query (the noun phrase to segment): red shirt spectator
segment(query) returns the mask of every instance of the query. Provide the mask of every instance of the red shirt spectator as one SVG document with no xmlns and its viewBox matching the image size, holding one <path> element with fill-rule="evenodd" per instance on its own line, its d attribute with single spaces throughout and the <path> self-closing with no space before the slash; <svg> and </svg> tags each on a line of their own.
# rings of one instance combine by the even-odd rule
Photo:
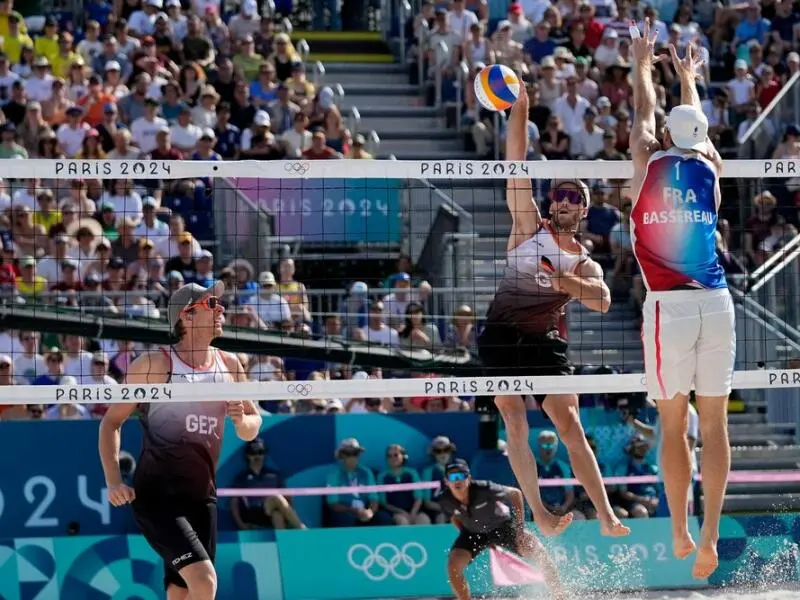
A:
<svg viewBox="0 0 800 600">
<path fill-rule="evenodd" d="M 336 159 L 341 158 L 341 155 L 332 148 L 328 146 L 325 134 L 321 131 L 317 131 L 313 134 L 311 147 L 306 150 L 302 153 L 303 158 L 313 160 Z"/>
<path fill-rule="evenodd" d="M 584 44 L 593 51 L 597 49 L 601 42 L 603 37 L 604 25 L 594 18 L 595 8 L 590 4 L 583 4 L 580 6 L 579 21 L 583 22 L 585 29 L 585 35 Z"/>
</svg>

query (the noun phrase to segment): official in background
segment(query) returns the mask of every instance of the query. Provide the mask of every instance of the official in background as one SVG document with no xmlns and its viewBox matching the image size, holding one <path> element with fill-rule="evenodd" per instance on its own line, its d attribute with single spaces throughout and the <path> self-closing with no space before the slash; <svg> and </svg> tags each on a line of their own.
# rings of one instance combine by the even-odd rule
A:
<svg viewBox="0 0 800 600">
<path fill-rule="evenodd" d="M 458 600 L 469 600 L 471 596 L 464 573 L 467 566 L 482 552 L 491 547 L 500 546 L 527 559 L 532 559 L 539 565 L 554 598 L 565 598 L 556 567 L 537 538 L 524 527 L 524 499 L 521 491 L 516 488 L 501 486 L 489 481 L 476 481 L 471 478 L 469 467 L 464 460 L 458 459 L 446 466 L 443 486 L 433 499 L 452 523 L 459 529 L 460 533 L 449 552 L 448 569 L 449 582 Z"/>
</svg>

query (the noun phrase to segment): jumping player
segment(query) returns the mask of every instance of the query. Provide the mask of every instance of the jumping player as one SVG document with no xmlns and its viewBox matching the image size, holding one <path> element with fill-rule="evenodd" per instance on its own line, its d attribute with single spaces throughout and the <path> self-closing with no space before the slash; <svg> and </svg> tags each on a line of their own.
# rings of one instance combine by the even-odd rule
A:
<svg viewBox="0 0 800 600">
<path fill-rule="evenodd" d="M 226 414 L 233 420 L 239 438 L 249 441 L 257 437 L 261 424 L 261 417 L 252 401 L 226 402 L 174 402 L 112 405 L 100 424 L 99 449 L 110 501 L 115 507 L 131 503 L 135 519 L 146 539 L 165 562 L 165 585 L 168 600 L 212 600 L 216 597 L 217 581 L 214 565 L 217 522 L 215 473 L 220 453 Z M 246 381 L 246 375 L 237 357 L 210 347 L 211 341 L 222 333 L 225 312 L 218 299 L 224 292 L 225 283 L 219 282 L 207 289 L 193 283 L 181 287 L 170 298 L 168 309 L 169 324 L 179 341 L 169 349 L 143 354 L 130 365 L 126 380 L 130 384 L 148 384 Z M 143 444 L 132 488 L 123 483 L 118 462 L 121 425 L 138 408 L 144 433 Z"/>
<path fill-rule="evenodd" d="M 720 518 L 730 465 L 727 419 L 728 396 L 731 390 L 735 352 L 735 334 L 733 302 L 714 245 L 721 194 L 718 181 L 724 164 L 707 136 L 708 122 L 702 111 L 695 84 L 697 69 L 701 64 L 690 44 L 682 61 L 671 46 L 672 62 L 681 84 L 681 104 L 672 109 L 666 121 L 663 148 L 656 139 L 654 111 L 656 96 L 651 76 L 655 33 L 651 34 L 649 23 L 645 23 L 643 35 L 635 27 L 631 28 L 634 59 L 634 124 L 631 136 L 631 148 L 635 171 L 632 187 L 636 199 L 631 216 L 631 242 L 647 291 L 644 305 L 642 334 L 648 394 L 657 402 L 663 433 L 662 461 L 666 495 L 672 519 L 673 553 L 683 560 L 697 548 L 688 530 L 687 518 L 692 469 L 687 441 L 688 399 L 691 388 L 695 387 L 703 446 L 702 466 L 704 501 L 704 518 L 693 576 L 699 579 L 706 579 L 718 566 L 717 549 Z"/>
<path fill-rule="evenodd" d="M 478 341 L 480 355 L 488 376 L 556 376 L 573 374 L 573 368 L 568 358 L 566 341 L 558 334 L 559 321 L 566 304 L 575 298 L 592 310 L 606 312 L 610 305 L 610 291 L 604 282 L 601 268 L 574 237 L 588 207 L 589 195 L 587 186 L 579 180 L 553 181 L 549 221 L 543 219 L 534 200 L 530 179 L 508 179 L 506 197 L 512 217 L 512 228 L 507 247 L 507 266 Z M 549 394 L 543 400 L 542 407 L 551 419 L 567 449 L 575 475 L 581 482 L 597 510 L 603 535 L 625 536 L 630 532 L 616 517 L 608 500 L 596 459 L 587 441 L 580 420 L 577 394 Z M 499 395 L 494 399 L 507 427 L 509 457 L 512 468 L 532 509 L 535 521 L 545 536 L 557 535 L 570 524 L 573 515 L 553 515 L 544 507 L 539 489 L 536 463 L 528 441 L 529 431 L 524 398 L 518 395 Z M 514 105 L 508 122 L 506 160 L 525 160 L 528 142 L 528 98 L 523 92 Z"/>
</svg>

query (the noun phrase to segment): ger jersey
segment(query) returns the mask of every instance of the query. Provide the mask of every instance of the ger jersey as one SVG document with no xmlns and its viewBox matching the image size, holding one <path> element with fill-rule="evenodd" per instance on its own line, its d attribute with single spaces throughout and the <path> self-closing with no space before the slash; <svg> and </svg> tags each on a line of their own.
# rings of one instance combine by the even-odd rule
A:
<svg viewBox="0 0 800 600">
<path fill-rule="evenodd" d="M 487 315 L 487 324 L 512 325 L 527 333 L 545 333 L 557 329 L 566 304 L 571 300 L 571 296 L 553 289 L 551 279 L 553 272 L 575 272 L 579 265 L 587 259 L 586 249 L 574 252 L 561 249 L 549 222 L 544 222 L 535 235 L 523 242 L 507 254 L 507 262 L 504 275 Z"/>
<path fill-rule="evenodd" d="M 665 152 L 657 152 L 650 158 L 638 197 L 631 213 L 631 239 L 634 254 L 639 264 L 645 285 L 649 291 L 669 291 L 682 286 L 706 289 L 727 288 L 725 273 L 718 260 L 716 251 L 717 203 L 718 183 L 717 174 L 710 162 L 697 154 L 673 148 Z"/>
<path fill-rule="evenodd" d="M 134 488 L 138 497 L 168 496 L 212 501 L 216 499 L 216 469 L 220 454 L 227 405 L 223 402 L 165 402 L 141 404 L 139 408 L 143 434 L 142 450 L 134 476 Z M 180 359 L 173 348 L 168 351 L 171 368 L 170 383 L 223 383 L 229 381 L 228 370 L 219 351 L 214 350 L 214 359 L 207 369 L 198 369 L 187 364 Z"/>
</svg>

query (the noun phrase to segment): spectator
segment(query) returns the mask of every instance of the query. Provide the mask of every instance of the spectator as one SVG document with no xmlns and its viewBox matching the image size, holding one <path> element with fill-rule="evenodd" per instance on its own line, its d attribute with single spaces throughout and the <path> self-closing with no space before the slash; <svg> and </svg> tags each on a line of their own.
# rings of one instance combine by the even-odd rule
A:
<svg viewBox="0 0 800 600">
<path fill-rule="evenodd" d="M 41 275 L 37 274 L 36 267 L 36 259 L 32 256 L 27 256 L 20 261 L 21 273 L 16 279 L 16 286 L 19 293 L 30 301 L 43 294 L 47 289 L 47 281 Z"/>
<path fill-rule="evenodd" d="M 64 374 L 74 377 L 79 381 L 91 373 L 91 365 L 93 358 L 92 354 L 88 352 L 84 349 L 85 345 L 83 337 L 75 335 L 65 335 L 63 340 L 66 351 L 64 363 Z"/>
<path fill-rule="evenodd" d="M 61 351 L 58 347 L 51 347 L 45 352 L 44 356 L 47 369 L 46 373 L 38 376 L 32 381 L 32 385 L 60 385 L 64 376 L 64 357 Z"/>
<path fill-rule="evenodd" d="M 399 341 L 412 350 L 419 349 L 423 349 L 431 351 L 441 346 L 441 341 L 438 330 L 433 323 L 428 323 L 422 305 L 416 302 L 412 302 L 407 305 L 405 313 L 405 321 L 399 332 Z"/>
<path fill-rule="evenodd" d="M 412 301 L 411 278 L 408 273 L 397 273 L 392 279 L 392 291 L 383 298 L 383 302 L 386 312 L 385 316 L 387 324 L 396 329 L 401 328 L 406 312 L 407 307 Z"/>
<path fill-rule="evenodd" d="M 52 83 L 54 79 L 50 71 L 50 62 L 47 57 L 41 54 L 37 57 L 33 63 L 33 67 L 31 77 L 27 78 L 24 85 L 26 94 L 29 100 L 35 101 L 40 103 L 48 101 L 52 94 Z"/>
<path fill-rule="evenodd" d="M 223 102 L 217 105 L 217 123 L 214 130 L 216 135 L 217 140 L 215 145 L 215 149 L 225 160 L 238 159 L 241 139 L 241 130 L 237 127 L 230 123 L 231 109 L 229 103 Z"/>
<path fill-rule="evenodd" d="M 181 88 L 178 82 L 174 81 L 169 81 L 162 88 L 162 102 L 160 108 L 160 115 L 171 125 L 175 123 L 180 113 L 185 109 L 189 108 L 183 101 Z"/>
<path fill-rule="evenodd" d="M 377 344 L 396 348 L 399 344 L 399 338 L 397 330 L 386 325 L 384 318 L 385 309 L 382 301 L 371 302 L 369 306 L 367 318 L 367 326 L 361 332 L 358 337 L 369 344 Z"/>
<path fill-rule="evenodd" d="M 444 343 L 447 346 L 455 348 L 465 348 L 472 351 L 476 349 L 477 340 L 477 336 L 475 328 L 475 315 L 473 309 L 468 305 L 461 305 L 455 309 Z"/>
<path fill-rule="evenodd" d="M 351 147 L 346 156 L 349 159 L 357 159 L 366 160 L 373 159 L 373 155 L 363 149 L 366 144 L 366 140 L 362 134 L 357 134 L 353 139 Z"/>
<path fill-rule="evenodd" d="M 732 39 L 731 46 L 736 52 L 737 57 L 741 57 L 740 49 L 742 45 L 752 40 L 762 45 L 766 43 L 770 30 L 771 23 L 768 19 L 762 18 L 760 3 L 756 0 L 750 0 L 745 13 L 745 18 L 741 20 L 736 28 L 733 40 Z M 678 16 L 685 14 L 691 15 L 691 8 L 683 12 L 679 11 Z"/>
<path fill-rule="evenodd" d="M 74 259 L 66 258 L 61 263 L 61 273 L 59 274 L 58 281 L 49 286 L 50 291 L 61 292 L 65 293 L 72 292 L 78 292 L 82 290 L 82 286 L 81 281 L 77 275 L 78 271 L 78 264 Z"/>
<path fill-rule="evenodd" d="M 429 445 L 428 454 L 434 461 L 423 469 L 421 479 L 426 482 L 443 481 L 445 474 L 445 467 L 452 462 L 455 453 L 457 449 L 455 444 L 447 436 L 436 436 Z M 423 507 L 431 522 L 439 524 L 446 522 L 446 517 L 442 512 L 441 508 L 437 502 L 433 500 L 435 490 L 423 490 L 424 502 Z"/>
<path fill-rule="evenodd" d="M 272 125 L 272 130 L 275 134 L 280 135 L 291 128 L 295 120 L 296 115 L 300 113 L 300 107 L 292 101 L 292 90 L 284 83 L 280 83 L 277 87 L 277 100 L 270 107 L 270 113 Z M 341 120 L 340 116 L 337 131 L 342 134 L 343 126 Z M 332 146 L 330 135 L 328 136 L 328 144 Z"/>
<path fill-rule="evenodd" d="M 3 35 L 4 42 L 3 48 L 12 64 L 18 63 L 21 58 L 23 48 L 34 48 L 34 42 L 27 32 L 27 29 L 19 14 L 15 12 L 11 12 L 7 17 L 8 29 Z"/>
<path fill-rule="evenodd" d="M 755 268 L 761 265 L 766 257 L 762 249 L 762 245 L 772 233 L 773 228 L 785 225 L 785 219 L 777 212 L 777 200 L 771 192 L 765 191 L 754 196 L 753 203 L 754 209 L 752 215 L 745 221 L 744 246 L 744 252 L 749 268 Z"/>
<path fill-rule="evenodd" d="M 106 155 L 101 146 L 100 135 L 97 129 L 92 128 L 87 131 L 81 146 L 81 150 L 77 153 L 76 158 L 81 159 L 91 159 L 98 160 L 105 159 Z"/>
<path fill-rule="evenodd" d="M 22 81 L 17 81 L 11 84 L 10 93 L 10 99 L 2 107 L 2 113 L 6 121 L 18 126 L 24 121 L 27 111 L 27 101 Z"/>
<path fill-rule="evenodd" d="M 388 492 L 379 494 L 379 506 L 396 525 L 427 525 L 431 523 L 430 518 L 422 511 L 423 499 L 423 490 Z M 420 483 L 420 477 L 416 470 L 411 467 L 407 466 L 408 458 L 407 450 L 399 444 L 390 444 L 387 449 L 387 469 L 379 474 L 377 478 L 378 485 L 385 485 L 415 483 Z"/>
<path fill-rule="evenodd" d="M 292 128 L 285 131 L 281 136 L 281 141 L 288 157 L 298 157 L 311 146 L 312 136 L 311 132 L 307 129 L 309 121 L 307 115 L 301 112 L 299 112 L 294 115 Z"/>
<path fill-rule="evenodd" d="M 295 321 L 304 322 L 311 322 L 311 317 L 309 307 L 309 302 L 305 285 L 295 279 L 296 268 L 294 260 L 290 258 L 284 258 L 279 261 L 279 273 L 278 290 L 282 298 L 286 300 L 290 306 L 292 317 Z"/>
<path fill-rule="evenodd" d="M 203 130 L 199 127 L 191 122 L 191 109 L 187 106 L 183 106 L 178 116 L 177 121 L 170 129 L 170 137 L 176 148 L 182 155 L 191 154 L 195 149 L 198 142 L 203 134 Z"/>
<path fill-rule="evenodd" d="M 291 91 L 293 100 L 297 105 L 303 108 L 313 99 L 316 94 L 316 89 L 314 85 L 307 80 L 305 66 L 299 60 L 291 65 L 291 77 L 285 83 Z"/>
<path fill-rule="evenodd" d="M 70 107 L 66 112 L 67 122 L 60 126 L 56 133 L 58 142 L 65 152 L 67 156 L 72 158 L 76 157 L 81 149 L 83 141 L 90 128 L 88 124 L 82 122 L 83 110 L 78 107 Z"/>
<path fill-rule="evenodd" d="M 35 101 L 27 102 L 25 118 L 17 129 L 18 138 L 21 144 L 29 154 L 36 154 L 40 138 L 48 134 L 52 131 L 49 125 L 42 117 L 42 108 L 40 103 Z"/>
<path fill-rule="evenodd" d="M 16 127 L 13 122 L 9 121 L 0 126 L 0 159 L 26 158 L 30 157 L 26 149 L 17 143 L 18 137 Z"/>
<path fill-rule="evenodd" d="M 195 258 L 196 254 L 193 247 L 194 239 L 190 232 L 184 231 L 178 237 L 179 244 L 178 249 L 178 255 L 171 258 L 165 263 L 165 270 L 168 272 L 180 272 L 185 283 L 191 283 L 195 281 L 196 277 L 197 267 Z"/>
<path fill-rule="evenodd" d="M 587 517 L 586 519 L 592 520 L 597 518 L 597 514 L 593 504 L 582 486 L 578 486 L 575 490 L 576 501 L 575 508 Z M 629 518 L 628 512 L 616 504 L 619 498 L 619 493 L 616 486 L 606 486 L 607 494 L 615 515 L 621 519 Z M 595 439 L 591 434 L 587 434 L 586 438 L 593 453 L 597 457 L 597 443 Z M 611 477 L 613 474 L 602 461 L 598 461 L 598 466 L 603 477 Z"/>
<path fill-rule="evenodd" d="M 253 140 L 256 136 L 271 138 L 270 130 L 271 122 L 269 114 L 266 111 L 260 110 L 254 114 L 251 126 L 243 130 L 241 138 L 241 150 L 243 155 L 248 156 L 254 153 Z"/>
<path fill-rule="evenodd" d="M 378 495 L 373 492 L 363 494 L 330 494 L 326 496 L 326 501 L 330 511 L 330 524 L 334 527 L 348 527 L 366 525 L 381 525 L 388 524 L 386 516 L 378 511 Z M 340 443 L 335 454 L 337 460 L 339 464 L 327 479 L 327 486 L 332 487 L 338 487 L 358 485 L 376 485 L 374 476 L 370 470 L 360 465 L 360 457 L 365 450 L 355 438 L 347 438 Z"/>
<path fill-rule="evenodd" d="M 292 44 L 290 37 L 285 33 L 281 32 L 274 37 L 274 52 L 267 58 L 271 63 L 275 65 L 277 78 L 279 82 L 284 82 L 291 77 L 293 65 L 302 60 Z"/>
<path fill-rule="evenodd" d="M 243 497 L 234 498 L 231 503 L 231 510 L 234 521 L 240 530 L 249 530 L 263 528 L 284 529 L 288 528 L 301 529 L 306 528 L 285 496 L 278 494 L 261 498 Z M 265 460 L 266 446 L 259 437 L 245 445 L 245 457 L 248 465 L 234 480 L 233 487 L 237 489 L 275 489 L 284 487 L 284 483 L 279 472 L 267 466 Z"/>
<path fill-rule="evenodd" d="M 85 405 L 72 402 L 67 403 L 62 403 L 54 405 L 46 409 L 44 413 L 44 418 L 51 420 L 84 420 L 92 418 L 92 413 Z M 75 377 L 65 375 L 61 377 L 59 385 L 68 385 L 72 386 L 77 385 L 77 381 Z"/>
<path fill-rule="evenodd" d="M 751 104 L 756 101 L 756 96 L 755 83 L 753 79 L 748 73 L 748 66 L 745 60 L 737 60 L 734 65 L 735 77 L 727 83 L 728 96 L 732 104 L 731 108 L 734 114 L 734 126 L 738 127 L 745 117 Z"/>
<path fill-rule="evenodd" d="M 654 515 L 658 507 L 659 495 L 655 484 L 629 484 L 621 488 L 620 497 L 627 505 L 623 507 L 628 513 L 630 518 L 646 518 Z M 637 433 L 626 448 L 627 461 L 624 467 L 623 476 L 645 476 L 650 475 L 654 476 L 658 474 L 658 470 L 656 466 L 649 463 L 646 457 L 650 449 L 650 444 L 644 436 Z"/>
<path fill-rule="evenodd" d="M 217 107 L 221 99 L 212 86 L 206 86 L 200 89 L 198 104 L 191 110 L 191 121 L 196 125 L 202 128 L 213 128 L 217 126 Z"/>
<path fill-rule="evenodd" d="M 286 299 L 279 294 L 274 275 L 268 271 L 260 273 L 258 280 L 260 288 L 258 294 L 249 298 L 244 305 L 252 308 L 263 322 L 274 325 L 292 318 L 290 306 Z"/>
<path fill-rule="evenodd" d="M 96 351 L 91 357 L 90 371 L 78 379 L 79 383 L 86 385 L 104 385 L 117 384 L 116 380 L 108 374 L 109 364 L 109 358 L 105 351 Z"/>
<path fill-rule="evenodd" d="M 122 98 L 118 103 L 124 122 L 130 124 L 145 116 L 149 89 L 152 81 L 150 76 L 146 73 L 140 73 L 135 79 L 131 92 Z M 158 106 L 158 102 L 153 98 L 154 103 Z"/>
<path fill-rule="evenodd" d="M 583 126 L 571 135 L 571 145 L 570 152 L 573 157 L 584 160 L 594 159 L 603 149 L 603 141 L 604 131 L 595 123 L 599 112 L 593 107 L 588 107 L 584 113 Z"/>
<path fill-rule="evenodd" d="M 608 254 L 611 250 L 609 237 L 612 230 L 620 220 L 619 211 L 613 206 L 607 202 L 607 194 L 608 182 L 598 181 L 593 184 L 591 190 L 591 202 L 585 218 L 580 226 L 581 238 L 585 246 L 595 253 L 600 254 Z"/>
<path fill-rule="evenodd" d="M 19 339 L 23 349 L 22 353 L 18 354 L 13 362 L 14 372 L 18 377 L 22 378 L 28 383 L 32 383 L 38 376 L 43 375 L 47 372 L 47 368 L 44 358 L 39 352 L 39 346 L 41 335 L 35 331 L 19 331 Z M 9 358 L 6 354 L 0 357 L 0 367 L 4 358 Z"/>
<path fill-rule="evenodd" d="M 537 439 L 538 453 L 537 468 L 540 479 L 570 479 L 572 475 L 569 465 L 555 458 L 558 445 L 558 439 L 554 431 L 545 430 L 540 432 Z M 579 520 L 585 518 L 583 514 L 574 510 L 575 496 L 573 486 L 564 486 L 542 488 L 542 498 L 548 510 L 554 514 L 563 515 L 572 512 L 574 519 Z"/>
<path fill-rule="evenodd" d="M 131 139 L 141 151 L 143 153 L 150 153 L 157 148 L 157 137 L 159 133 L 169 133 L 169 129 L 167 121 L 157 115 L 157 111 L 159 104 L 158 100 L 152 97 L 147 97 L 144 101 L 144 114 L 132 122 L 131 127 Z"/>
</svg>

